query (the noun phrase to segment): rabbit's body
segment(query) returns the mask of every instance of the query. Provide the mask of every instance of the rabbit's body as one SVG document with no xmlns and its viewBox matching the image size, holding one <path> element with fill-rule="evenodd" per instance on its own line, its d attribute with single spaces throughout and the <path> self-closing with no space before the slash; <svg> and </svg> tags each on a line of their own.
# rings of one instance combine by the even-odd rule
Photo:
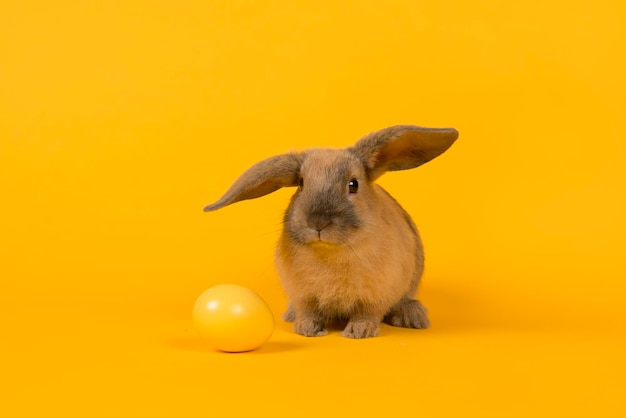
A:
<svg viewBox="0 0 626 418">
<path fill-rule="evenodd" d="M 417 229 L 407 212 L 383 189 L 374 183 L 375 179 L 386 171 L 413 168 L 435 157 L 444 151 L 456 140 L 457 132 L 451 129 L 438 130 L 411 126 L 395 126 L 366 136 L 353 147 L 344 149 L 316 149 L 273 157 L 256 164 L 240 177 L 219 201 L 204 210 L 213 210 L 237 201 L 261 196 L 284 186 L 299 186 L 284 215 L 284 226 L 276 251 L 276 266 L 291 304 L 283 318 L 293 322 L 296 333 L 308 336 L 326 335 L 326 324 L 333 320 L 348 320 L 343 335 L 354 338 L 372 337 L 378 334 L 381 320 L 398 327 L 423 328 L 429 325 L 425 308 L 414 298 L 423 270 L 423 248 Z"/>
<path fill-rule="evenodd" d="M 307 302 L 315 304 L 327 319 L 338 318 L 349 318 L 354 311 L 366 309 L 379 312 L 382 317 L 397 302 L 404 296 L 414 291 L 422 271 L 422 257 L 416 257 L 417 253 L 416 236 L 400 232 L 406 239 L 403 245 L 398 239 L 382 228 L 372 228 L 363 241 L 345 245 L 315 244 L 294 249 L 292 244 L 286 236 L 281 237 L 276 254 L 277 268 L 287 294 L 294 305 Z M 391 224 L 389 230 L 399 230 L 398 225 Z"/>
</svg>

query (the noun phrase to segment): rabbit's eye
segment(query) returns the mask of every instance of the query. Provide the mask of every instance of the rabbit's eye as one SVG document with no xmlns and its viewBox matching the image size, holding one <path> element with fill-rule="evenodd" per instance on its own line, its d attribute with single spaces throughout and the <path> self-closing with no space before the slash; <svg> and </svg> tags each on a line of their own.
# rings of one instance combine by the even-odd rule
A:
<svg viewBox="0 0 626 418">
<path fill-rule="evenodd" d="M 304 183 L 303 178 L 301 178 L 299 179 L 298 188 L 300 190 L 304 189 L 303 188 Z"/>
<path fill-rule="evenodd" d="M 355 179 L 351 179 L 348 185 L 349 187 L 349 193 L 356 193 L 358 189 L 358 181 Z"/>
</svg>

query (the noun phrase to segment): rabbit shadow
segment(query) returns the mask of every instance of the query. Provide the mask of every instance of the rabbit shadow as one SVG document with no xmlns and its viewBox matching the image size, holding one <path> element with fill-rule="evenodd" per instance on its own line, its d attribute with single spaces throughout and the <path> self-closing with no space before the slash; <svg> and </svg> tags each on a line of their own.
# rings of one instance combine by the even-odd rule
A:
<svg viewBox="0 0 626 418">
<path fill-rule="evenodd" d="M 451 333 L 459 333 L 479 330 L 490 331 L 529 331 L 541 328 L 541 318 L 531 315 L 528 311 L 527 307 L 530 302 L 524 302 L 520 297 L 496 288 L 472 287 L 465 285 L 459 285 L 458 281 L 438 279 L 422 284 L 417 298 L 427 307 L 432 332 Z M 340 333 L 346 326 L 348 320 L 335 320 L 327 323 L 327 330 L 331 333 Z M 293 323 L 284 321 L 280 315 L 276 320 L 276 328 L 286 332 L 293 333 Z M 286 309 L 286 302 L 281 308 Z"/>
<path fill-rule="evenodd" d="M 427 308 L 434 332 L 455 332 L 470 331 L 479 329 L 486 330 L 517 330 L 533 328 L 532 319 L 526 317 L 519 307 L 519 300 L 516 300 L 509 295 L 498 295 L 497 291 L 480 288 L 459 287 L 457 283 L 443 284 L 429 284 L 420 290 L 419 297 Z"/>
</svg>

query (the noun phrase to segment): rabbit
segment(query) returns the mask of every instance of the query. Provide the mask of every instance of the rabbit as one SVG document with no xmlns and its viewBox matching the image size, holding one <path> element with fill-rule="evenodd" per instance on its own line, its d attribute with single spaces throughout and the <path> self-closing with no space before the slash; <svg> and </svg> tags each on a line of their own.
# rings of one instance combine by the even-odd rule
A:
<svg viewBox="0 0 626 418">
<path fill-rule="evenodd" d="M 410 125 L 397 125 L 371 133 L 350 147 L 341 149 L 317 148 L 270 157 L 252 166 L 239 177 L 218 201 L 205 207 L 204 212 L 213 211 L 239 201 L 261 197 L 284 187 L 297 187 L 284 214 L 283 228 L 275 251 L 275 265 L 289 301 L 283 320 L 292 322 L 295 333 L 310 337 L 326 335 L 328 323 L 338 321 L 346 324 L 342 336 L 357 339 L 378 336 L 381 322 L 398 327 L 422 329 L 430 326 L 426 309 L 415 297 L 424 268 L 423 246 L 417 229 L 409 214 L 375 180 L 386 172 L 416 168 L 446 151 L 457 140 L 458 132 L 453 128 L 427 128 Z"/>
</svg>

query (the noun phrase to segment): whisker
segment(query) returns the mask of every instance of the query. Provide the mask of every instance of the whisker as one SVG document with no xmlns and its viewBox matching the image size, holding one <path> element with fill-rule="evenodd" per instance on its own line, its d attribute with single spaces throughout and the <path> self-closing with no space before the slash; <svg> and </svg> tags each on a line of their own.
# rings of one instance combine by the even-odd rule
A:
<svg viewBox="0 0 626 418">
<path fill-rule="evenodd" d="M 274 229 L 267 231 L 261 234 L 264 236 L 271 235 L 278 235 L 282 232 L 282 228 L 277 228 L 279 229 Z"/>
<path fill-rule="evenodd" d="M 273 267 L 273 263 L 271 262 L 269 262 L 263 270 L 257 275 L 257 279 L 261 279 L 263 276 L 267 274 L 269 270 Z"/>
</svg>

